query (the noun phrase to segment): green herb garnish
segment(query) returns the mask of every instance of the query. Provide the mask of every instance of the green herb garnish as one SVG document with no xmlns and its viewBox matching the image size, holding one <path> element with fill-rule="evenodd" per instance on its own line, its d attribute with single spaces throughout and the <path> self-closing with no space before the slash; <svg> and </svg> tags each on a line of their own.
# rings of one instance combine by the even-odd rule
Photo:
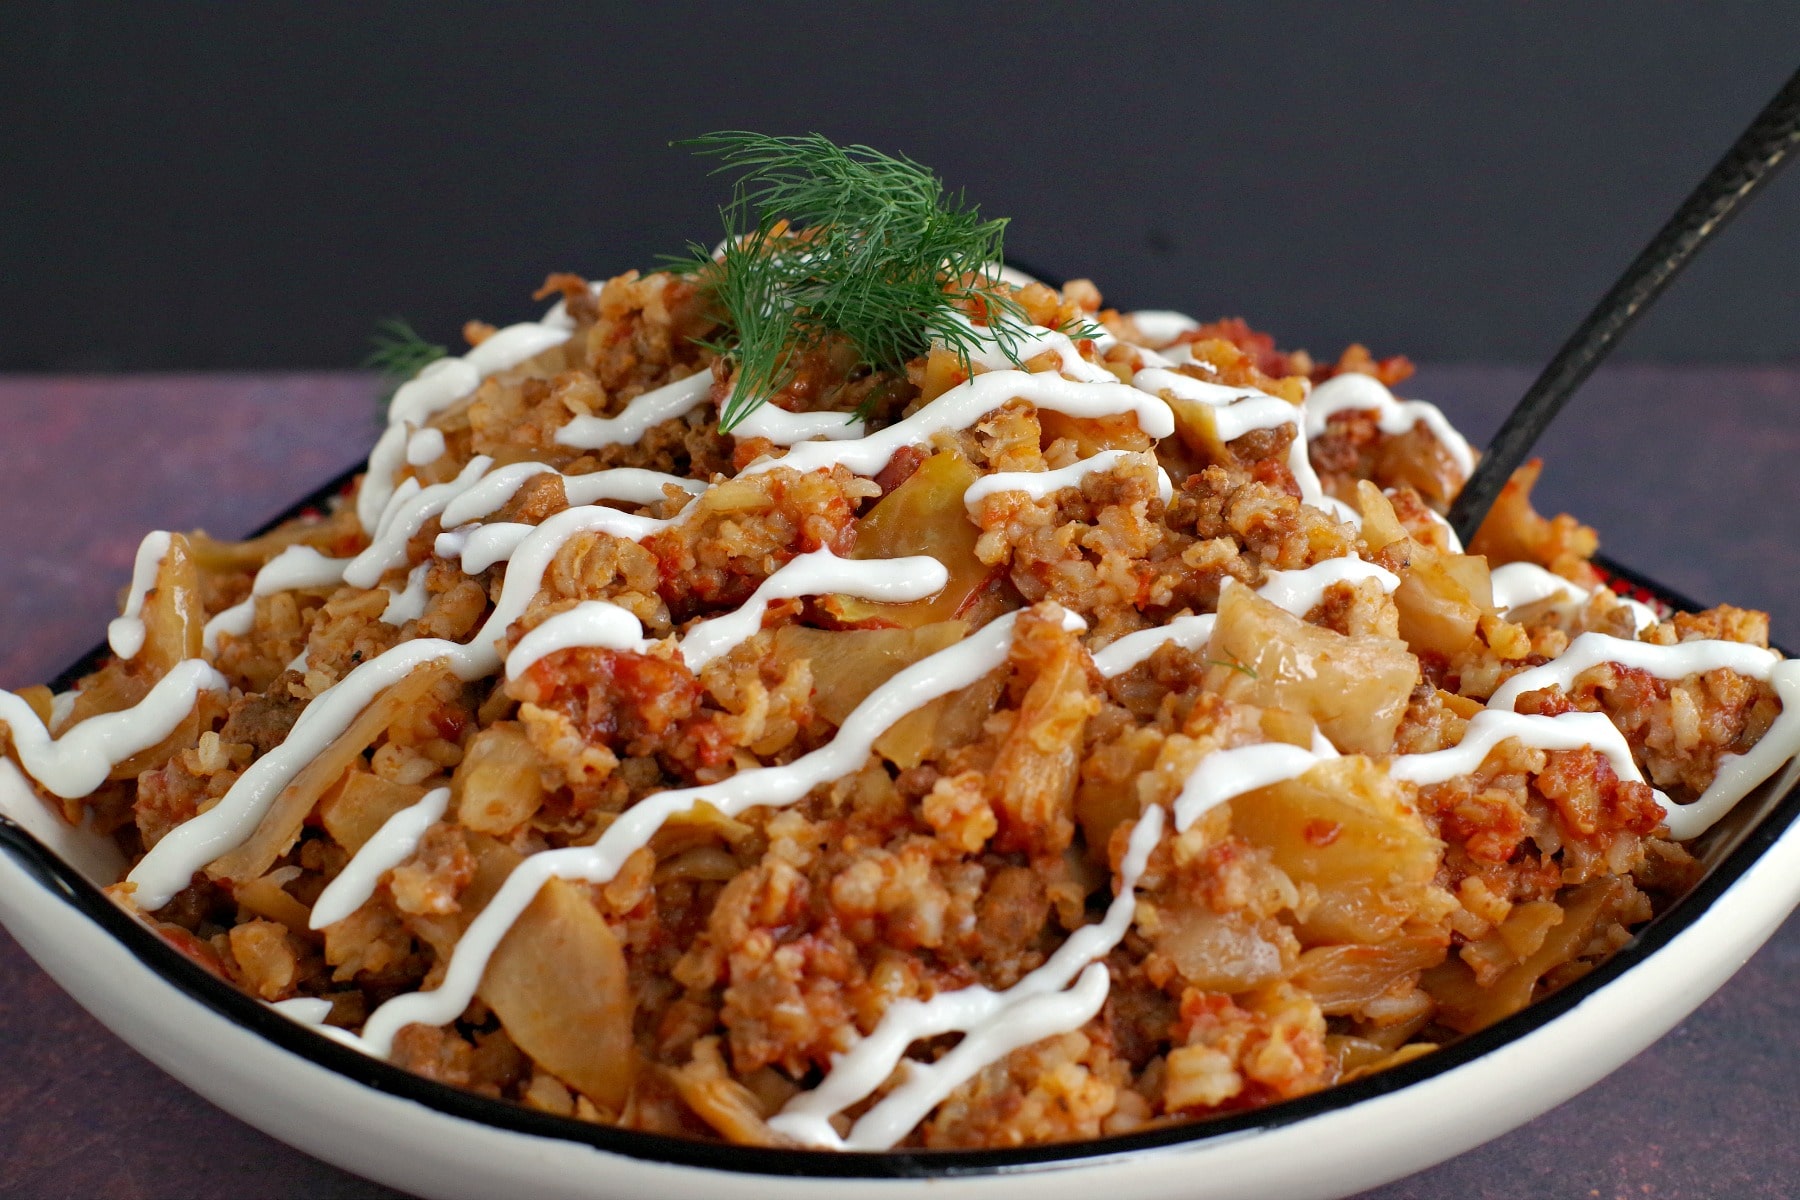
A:
<svg viewBox="0 0 1800 1200">
<path fill-rule="evenodd" d="M 671 268 L 700 277 L 730 332 L 707 345 L 736 361 L 737 373 L 731 396 L 721 411 L 720 429 L 728 431 L 793 379 L 795 357 L 837 335 L 848 339 L 865 365 L 896 371 L 935 342 L 956 353 L 967 370 L 970 353 L 982 345 L 984 332 L 1011 362 L 1032 325 L 999 280 L 1005 219 L 983 220 L 961 194 L 947 195 L 938 177 L 909 159 L 887 155 L 863 145 L 840 147 L 819 134 L 785 137 L 734 131 L 709 134 L 680 144 L 721 162 L 715 173 L 737 173 L 731 202 L 720 210 L 726 235 L 719 259 L 698 243 Z M 987 329 L 979 333 L 966 323 L 963 305 L 985 315 Z"/>
<path fill-rule="evenodd" d="M 1215 665 L 1231 669 L 1240 672 L 1252 680 L 1260 678 L 1255 670 L 1244 664 L 1229 660 L 1204 659 L 1200 661 L 1205 665 Z"/>
<path fill-rule="evenodd" d="M 379 323 L 370 340 L 373 348 L 362 364 L 379 372 L 384 384 L 380 404 L 384 412 L 398 387 L 416 376 L 421 369 L 432 362 L 447 356 L 448 352 L 444 346 L 428 343 L 403 318 L 393 317 Z"/>
</svg>

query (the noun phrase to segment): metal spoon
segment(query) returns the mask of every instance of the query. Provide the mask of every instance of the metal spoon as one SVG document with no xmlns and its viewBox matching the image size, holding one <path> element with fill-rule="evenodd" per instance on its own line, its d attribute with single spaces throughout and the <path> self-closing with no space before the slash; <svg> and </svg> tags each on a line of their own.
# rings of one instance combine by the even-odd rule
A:
<svg viewBox="0 0 1800 1200">
<path fill-rule="evenodd" d="M 1466 545 L 1473 537 L 1502 488 L 1558 413 L 1634 322 L 1713 235 L 1768 181 L 1800 142 L 1800 71 L 1796 71 L 1591 311 L 1521 399 L 1488 446 L 1481 461 L 1449 511 L 1449 522 Z"/>
</svg>

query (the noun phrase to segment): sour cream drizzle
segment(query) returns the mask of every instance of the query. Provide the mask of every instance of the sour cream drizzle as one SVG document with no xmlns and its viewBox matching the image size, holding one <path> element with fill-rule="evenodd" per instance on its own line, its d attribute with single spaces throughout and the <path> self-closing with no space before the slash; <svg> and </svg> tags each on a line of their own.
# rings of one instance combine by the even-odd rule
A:
<svg viewBox="0 0 1800 1200">
<path fill-rule="evenodd" d="M 109 622 L 107 633 L 108 642 L 115 655 L 122 659 L 132 659 L 142 649 L 146 636 L 146 629 L 141 614 L 144 601 L 154 583 L 171 544 L 171 534 L 166 531 L 154 531 L 143 538 L 135 555 L 133 576 L 121 616 Z"/>
<path fill-rule="evenodd" d="M 162 908 L 207 863 L 241 844 L 251 834 L 277 796 L 299 771 L 319 755 L 377 695 L 422 665 L 444 658 L 457 665 L 468 650 L 450 641 L 415 638 L 365 662 L 307 704 L 284 741 L 247 767 L 219 803 L 174 828 L 143 857 L 127 878 L 137 887 L 133 899 L 145 912 Z M 85 721 L 69 733 L 87 728 Z"/>
<path fill-rule="evenodd" d="M 67 800 L 88 795 L 104 783 L 114 766 L 166 739 L 192 711 L 201 691 L 226 692 L 228 685 L 222 674 L 200 659 L 188 659 L 173 666 L 134 707 L 89 717 L 54 739 L 33 710 L 20 696 L 0 690 L 0 721 L 9 727 L 13 749 L 29 775 L 52 793 Z"/>
<path fill-rule="evenodd" d="M 208 653 L 216 652 L 220 636 L 244 637 L 252 628 L 256 598 L 296 589 L 310 589 L 334 586 L 342 582 L 345 568 L 352 560 L 331 558 L 308 546 L 297 545 L 287 547 L 263 566 L 253 579 L 251 597 L 222 611 L 207 621 L 203 629 L 203 645 Z"/>
<path fill-rule="evenodd" d="M 427 427 L 412 434 L 406 445 L 406 461 L 409 465 L 420 467 L 428 465 L 438 460 L 446 451 L 446 442 L 443 433 L 434 427 Z"/>
<path fill-rule="evenodd" d="M 536 526 L 519 522 L 491 522 L 486 524 L 470 525 L 439 534 L 434 541 L 434 553 L 438 558 L 459 560 L 464 574 L 475 575 L 503 561 L 507 561 Z"/>
<path fill-rule="evenodd" d="M 842 559 L 824 548 L 796 557 L 767 577 L 739 609 L 723 616 L 697 623 L 680 639 L 678 650 L 689 669 L 696 673 L 758 632 L 771 600 L 837 593 L 888 603 L 926 599 L 948 584 L 948 572 L 936 558 L 917 556 L 883 560 Z M 506 658 L 507 677 L 516 678 L 546 655 L 566 649 L 588 647 L 647 652 L 659 643 L 644 637 L 639 618 L 619 606 L 600 601 L 587 601 L 549 618 L 523 636 Z"/>
<path fill-rule="evenodd" d="M 1360 525 L 1360 517 L 1348 506 L 1325 494 L 1309 456 L 1307 425 L 1302 410 L 1284 400 L 1252 388 L 1226 386 L 1194 378 L 1189 374 L 1159 366 L 1148 366 L 1135 373 L 1132 386 L 1148 391 L 1165 392 L 1179 399 L 1209 406 L 1218 438 L 1227 443 L 1253 431 L 1291 425 L 1294 431 L 1289 445 L 1287 466 L 1301 493 L 1302 501 Z"/>
<path fill-rule="evenodd" d="M 650 505 L 665 499 L 665 487 L 671 484 L 692 495 L 704 494 L 709 484 L 670 474 L 637 468 L 613 468 L 580 475 L 562 475 L 543 462 L 522 462 L 494 468 L 446 505 L 440 517 L 443 528 L 449 529 L 488 517 L 509 502 L 529 479 L 542 474 L 560 474 L 566 500 L 572 506 L 592 505 L 606 500 Z"/>
<path fill-rule="evenodd" d="M 1592 749 L 1606 757 L 1620 779 L 1644 782 L 1625 737 L 1604 714 L 1577 712 L 1550 717 L 1509 711 L 1523 692 L 1551 686 L 1567 688 L 1581 671 L 1609 661 L 1671 680 L 1719 668 L 1769 682 L 1783 703 L 1782 713 L 1748 754 L 1722 756 L 1713 782 L 1695 802 L 1681 806 L 1653 787 L 1673 837 L 1682 841 L 1699 835 L 1800 749 L 1800 664 L 1756 647 L 1724 641 L 1700 641 L 1665 647 L 1591 633 L 1580 636 L 1557 660 L 1513 677 L 1494 694 L 1488 709 L 1471 719 L 1458 746 L 1431 753 L 1397 756 L 1389 762 L 1389 775 L 1423 786 L 1476 771 L 1495 746 L 1510 736 L 1530 748 L 1552 750 Z M 1251 790 L 1296 777 L 1337 752 L 1320 736 L 1311 750 L 1272 742 L 1216 752 L 1200 761 L 1176 802 L 1176 828 L 1185 829 L 1206 810 Z M 1213 616 L 1179 618 L 1166 628 L 1173 636 L 1151 639 L 1165 630 L 1147 630 L 1120 640 L 1093 656 L 1102 675 L 1116 675 L 1144 660 L 1165 640 L 1197 648 L 1210 638 Z"/>
<path fill-rule="evenodd" d="M 401 591 L 390 591 L 390 600 L 380 617 L 380 621 L 393 626 L 402 626 L 423 616 L 427 602 L 426 580 L 430 569 L 430 562 L 417 564 L 410 572 Z"/>
<path fill-rule="evenodd" d="M 1800 664 L 1759 647 L 1721 640 L 1703 640 L 1664 646 L 1587 632 L 1574 640 L 1557 659 L 1514 676 L 1497 689 L 1489 703 L 1489 709 L 1510 710 L 1525 692 L 1552 687 L 1567 690 L 1580 672 L 1604 663 L 1615 663 L 1669 681 L 1720 669 L 1771 684 L 1782 704 L 1782 712 L 1748 753 L 1721 755 L 1713 782 L 1692 804 L 1672 805 L 1664 798 L 1671 834 L 1682 841 L 1703 832 L 1800 749 Z"/>
<path fill-rule="evenodd" d="M 963 319 L 962 323 L 975 340 L 968 352 L 970 362 L 994 370 L 1009 370 L 1018 362 L 1027 362 L 1045 353 L 1056 355 L 1061 373 L 1081 382 L 1117 383 L 1117 378 L 1106 368 L 1083 357 L 1073 340 L 1061 331 L 1038 326 L 1030 327 L 1023 335 L 1004 344 L 991 330 Z"/>
<path fill-rule="evenodd" d="M 1376 412 L 1378 426 L 1385 433 L 1392 435 L 1404 433 L 1421 421 L 1451 456 L 1465 479 L 1474 471 L 1474 454 L 1467 442 L 1436 406 L 1424 401 L 1398 401 L 1386 386 L 1371 376 L 1348 371 L 1313 387 L 1305 402 L 1306 431 L 1309 438 L 1320 436 L 1326 429 L 1331 415 L 1344 410 L 1372 410 Z"/>
<path fill-rule="evenodd" d="M 250 835 L 277 794 L 305 763 L 322 751 L 379 692 L 433 658 L 447 658 L 460 678 L 471 679 L 492 672 L 499 664 L 494 645 L 533 597 L 550 558 L 567 538 L 584 531 L 601 531 L 638 541 L 673 522 L 598 507 L 580 507 L 558 513 L 519 538 L 511 550 L 507 579 L 494 613 L 468 647 L 426 638 L 406 643 L 362 665 L 313 701 L 284 743 L 246 771 L 219 804 L 166 836 L 131 873 L 142 905 L 159 908 L 201 866 Z M 1103 415 L 1132 410 L 1152 436 L 1167 436 L 1174 426 L 1166 404 L 1115 382 L 1080 383 L 1049 375 L 994 370 L 950 391 L 910 419 L 879 434 L 839 444 L 804 443 L 779 462 L 804 469 L 796 455 L 842 452 L 858 459 L 881 459 L 863 473 L 876 474 L 899 446 L 972 421 L 1018 395 L 1075 415 Z M 344 581 L 371 587 L 387 569 L 403 564 L 406 544 L 432 516 L 441 516 L 456 499 L 476 489 L 493 462 L 477 455 L 452 482 L 422 487 L 410 478 L 392 492 L 375 526 L 373 544 L 346 567 Z M 395 407 L 402 418 L 449 392 L 447 386 L 425 399 L 397 396 Z M 1043 341 L 1067 356 L 1074 352 L 1067 338 L 1046 330 Z M 531 473 L 517 472 L 512 494 L 493 488 L 494 505 L 503 504 Z M 447 546 L 467 554 L 469 544 Z"/>
<path fill-rule="evenodd" d="M 1173 498 L 1173 485 L 1165 470 L 1156 464 L 1153 454 L 1116 449 L 1101 452 L 1060 469 L 1035 472 L 997 472 L 982 476 L 964 492 L 964 505 L 973 513 L 985 497 L 1004 492 L 1022 492 L 1034 500 L 1041 500 L 1065 488 L 1078 487 L 1090 473 L 1110 471 L 1122 463 L 1145 463 L 1154 467 L 1158 480 L 1160 497 L 1165 504 Z"/>
<path fill-rule="evenodd" d="M 1302 618 L 1323 600 L 1325 592 L 1337 582 L 1353 585 L 1367 579 L 1378 580 L 1384 592 L 1392 593 L 1401 583 L 1391 572 L 1357 557 L 1342 557 L 1326 560 L 1299 571 L 1270 571 L 1257 593 L 1284 610 Z M 1104 678 L 1115 677 L 1147 660 L 1163 644 L 1174 644 L 1197 651 L 1210 640 L 1217 614 L 1179 616 L 1160 627 L 1139 631 L 1121 638 L 1093 654 L 1094 664 Z M 1225 586 L 1239 586 L 1235 580 L 1227 580 Z"/>
<path fill-rule="evenodd" d="M 1551 598 L 1582 603 L 1591 595 L 1588 590 L 1536 564 L 1515 562 L 1493 568 L 1490 573 L 1494 606 L 1501 613 Z"/>
<path fill-rule="evenodd" d="M 356 1035 L 346 1030 L 326 1024 L 332 1009 L 331 1002 L 320 998 L 297 997 L 268 1004 L 270 1009 L 332 1040 L 365 1052 L 366 1048 Z"/>
<path fill-rule="evenodd" d="M 343 568 L 343 582 L 362 588 L 373 588 L 387 570 L 405 565 L 407 558 L 407 545 L 430 518 L 440 515 L 451 501 L 474 486 L 492 465 L 493 459 L 477 454 L 451 482 L 421 487 L 411 478 L 395 493 L 395 502 L 383 514 L 369 546 Z"/>
<path fill-rule="evenodd" d="M 752 475 L 780 467 L 806 472 L 843 465 L 859 476 L 872 477 L 880 473 L 901 447 L 928 444 L 935 434 L 964 428 L 1013 399 L 1025 399 L 1038 407 L 1081 418 L 1133 414 L 1144 432 L 1155 438 L 1167 437 L 1174 429 L 1174 417 L 1165 401 L 1118 382 L 1081 382 L 1048 372 L 1033 373 L 994 369 L 949 390 L 906 419 L 866 437 L 842 442 L 803 442 L 780 457 L 766 457 L 750 464 L 741 474 Z"/>
<path fill-rule="evenodd" d="M 304 1025 L 315 1027 L 323 1025 L 331 1010 L 331 1002 L 322 998 L 306 997 L 298 997 L 270 1003 L 269 1008 Z"/>
<path fill-rule="evenodd" d="M 1464 545 L 1447 518 L 1430 508 L 1425 508 L 1425 513 L 1428 519 L 1441 530 L 1450 553 L 1461 554 L 1466 552 Z M 1389 489 L 1385 494 L 1391 498 L 1394 494 L 1394 489 Z"/>
<path fill-rule="evenodd" d="M 1324 736 L 1315 732 L 1314 746 L 1310 749 L 1286 743 L 1262 743 L 1216 751 L 1205 756 L 1186 779 L 1174 805 L 1176 830 L 1185 831 L 1205 812 L 1244 793 L 1297 777 L 1320 762 L 1339 755 Z"/>
<path fill-rule="evenodd" d="M 685 415 L 703 404 L 712 389 L 713 379 L 709 371 L 703 371 L 640 395 L 632 400 L 619 415 L 612 417 L 578 415 L 557 431 L 555 439 L 558 444 L 585 449 L 596 449 L 615 444 L 635 444 L 651 428 L 665 421 Z"/>
<path fill-rule="evenodd" d="M 1387 768 L 1391 777 L 1426 786 L 1475 772 L 1501 741 L 1514 737 L 1529 748 L 1549 750 L 1592 749 L 1606 757 L 1620 779 L 1644 782 L 1623 734 L 1601 713 L 1574 712 L 1551 717 L 1486 709 L 1470 720 L 1458 745 L 1440 751 L 1392 757 Z M 1189 776 L 1175 804 L 1176 828 L 1185 831 L 1202 813 L 1250 791 L 1299 777 L 1315 766 L 1339 755 L 1317 730 L 1311 750 L 1285 743 L 1262 743 L 1213 752 L 1205 757 Z M 1664 793 L 1651 789 L 1672 825 L 1698 819 L 1687 816 L 1691 810 L 1674 804 Z"/>
<path fill-rule="evenodd" d="M 1585 603 L 1594 593 L 1533 563 L 1515 562 L 1493 568 L 1490 573 L 1494 606 L 1501 613 L 1551 599 L 1570 605 Z M 1659 617 L 1653 609 L 1639 601 L 1614 594 L 1616 599 L 1632 612 L 1638 633 L 1658 623 Z M 1594 591 L 1610 591 L 1602 587 Z"/>
<path fill-rule="evenodd" d="M 538 474 L 560 474 L 543 464 L 525 463 L 499 468 L 450 501 L 441 518 L 443 526 L 458 525 L 437 536 L 433 552 L 442 559 L 459 558 L 465 573 L 474 575 L 510 558 L 517 547 L 537 526 L 519 522 L 472 523 L 475 518 L 489 516 L 513 497 L 526 480 Z M 666 500 L 665 485 L 673 483 L 691 496 L 703 494 L 710 485 L 662 473 L 634 468 L 618 468 L 581 475 L 562 476 L 565 498 L 571 506 L 585 507 L 610 500 L 647 504 Z"/>
<path fill-rule="evenodd" d="M 935 558 L 924 556 L 863 560 L 839 558 L 828 547 L 797 556 L 768 576 L 735 612 L 695 624 L 681 640 L 681 653 L 690 669 L 697 672 L 708 663 L 729 652 L 758 631 L 771 601 L 838 592 L 873 601 L 895 603 L 925 599 L 940 592 L 949 582 L 948 570 Z"/>
<path fill-rule="evenodd" d="M 1643 782 L 1624 735 L 1601 713 L 1573 712 L 1555 716 L 1529 715 L 1489 708 L 1473 716 L 1457 746 L 1438 751 L 1397 757 L 1390 766 L 1389 775 L 1421 785 L 1432 785 L 1475 772 L 1494 748 L 1507 738 L 1515 738 L 1530 748 L 1548 750 L 1572 750 L 1590 748 L 1606 757 L 1621 779 Z M 1656 793 L 1666 809 L 1674 808 L 1664 795 Z"/>
<path fill-rule="evenodd" d="M 1209 643 L 1216 621 L 1216 614 L 1180 615 L 1161 626 L 1136 632 L 1120 638 L 1092 655 L 1097 670 L 1104 678 L 1113 678 L 1148 660 L 1155 650 L 1166 644 L 1173 644 L 1189 650 L 1197 650 Z"/>
<path fill-rule="evenodd" d="M 1339 583 L 1353 586 L 1366 580 L 1375 580 L 1385 593 L 1391 594 L 1400 586 L 1400 578 L 1386 569 L 1355 556 L 1327 559 L 1303 570 L 1270 572 L 1267 580 L 1258 590 L 1258 594 L 1285 611 L 1297 616 L 1303 616 L 1322 603 L 1326 590 Z"/>
<path fill-rule="evenodd" d="M 789 446 L 815 438 L 831 440 L 846 440 L 862 438 L 867 434 L 865 422 L 835 411 L 796 413 L 785 410 L 772 403 L 764 403 L 757 406 L 732 429 L 733 434 L 742 437 L 762 437 L 778 445 Z"/>
<path fill-rule="evenodd" d="M 507 678 L 517 678 L 546 655 L 573 648 L 599 648 L 647 654 L 660 643 L 644 637 L 641 623 L 637 617 L 622 607 L 603 601 L 582 601 L 572 608 L 549 617 L 524 635 L 510 651 L 505 662 Z"/>
<path fill-rule="evenodd" d="M 890 1005 L 875 1029 L 833 1060 L 831 1070 L 816 1088 L 793 1097 L 768 1124 L 803 1144 L 835 1149 L 876 1150 L 892 1147 L 959 1085 L 1006 1053 L 1059 1032 L 1079 1028 L 1098 1013 L 1109 991 L 1110 973 L 1099 960 L 1117 946 L 1131 926 L 1135 912 L 1137 884 L 1165 826 L 1162 808 L 1150 807 L 1133 828 L 1119 872 L 1119 888 L 1102 920 L 1073 931 L 1044 964 L 999 993 L 979 985 L 941 993 L 928 1000 L 901 999 Z M 908 1062 L 902 1082 L 859 1118 L 846 1138 L 840 1138 L 828 1118 L 868 1097 L 894 1074 L 909 1046 L 918 1040 L 954 1032 L 965 1034 L 956 1047 L 934 1063 Z"/>
<path fill-rule="evenodd" d="M 366 903 L 384 874 L 412 856 L 426 831 L 443 817 L 451 795 L 450 788 L 441 787 L 428 792 L 415 803 L 389 817 L 378 830 L 352 857 L 343 869 L 319 895 L 311 911 L 309 927 L 317 931 L 350 916 Z"/>
<path fill-rule="evenodd" d="M 387 426 L 372 452 L 358 496 L 357 513 L 364 530 L 373 533 L 395 490 L 395 475 L 408 460 L 411 437 L 432 417 L 470 396 L 486 377 L 514 368 L 569 339 L 572 330 L 564 325 L 527 322 L 500 329 L 462 357 L 440 359 L 424 367 L 415 378 L 398 388 L 390 402 Z"/>
<path fill-rule="evenodd" d="M 1579 673 L 1607 662 L 1646 672 L 1659 679 L 1672 680 L 1721 668 L 1759 681 L 1769 681 L 1773 671 L 1783 660 L 1775 652 L 1747 644 L 1718 640 L 1704 640 L 1664 646 L 1589 632 L 1575 639 L 1555 660 L 1512 676 L 1493 693 L 1488 707 L 1511 710 L 1522 693 L 1551 687 L 1567 689 Z"/>
<path fill-rule="evenodd" d="M 1166 346 L 1182 334 L 1199 328 L 1199 322 L 1184 313 L 1167 310 L 1138 310 L 1127 314 L 1135 324 L 1139 333 L 1149 342 L 1157 346 Z"/>
</svg>

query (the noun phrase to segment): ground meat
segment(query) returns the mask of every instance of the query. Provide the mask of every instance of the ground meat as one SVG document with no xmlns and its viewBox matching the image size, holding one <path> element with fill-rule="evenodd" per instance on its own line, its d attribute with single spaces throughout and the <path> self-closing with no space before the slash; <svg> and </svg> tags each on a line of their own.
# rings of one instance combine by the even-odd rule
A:
<svg viewBox="0 0 1800 1200">
<path fill-rule="evenodd" d="M 259 757 L 284 741 L 305 704 L 281 688 L 274 688 L 268 693 L 244 696 L 231 705 L 224 727 L 220 731 L 220 738 L 227 742 L 248 744 Z"/>
</svg>

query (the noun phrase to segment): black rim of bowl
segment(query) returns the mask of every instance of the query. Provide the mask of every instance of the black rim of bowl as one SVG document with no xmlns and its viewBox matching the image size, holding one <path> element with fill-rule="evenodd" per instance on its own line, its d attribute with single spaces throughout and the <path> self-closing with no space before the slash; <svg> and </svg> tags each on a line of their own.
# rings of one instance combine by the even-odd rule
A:
<svg viewBox="0 0 1800 1200">
<path fill-rule="evenodd" d="M 1800 816 L 1800 785 L 1785 793 L 1691 891 L 1638 931 L 1631 942 L 1588 974 L 1509 1018 L 1420 1058 L 1351 1082 L 1258 1109 L 1095 1140 L 1003 1149 L 852 1152 L 753 1147 L 616 1128 L 548 1114 L 427 1079 L 333 1041 L 262 1004 L 175 950 L 12 820 L 0 815 L 0 842 L 34 877 L 122 944 L 136 959 L 193 1000 L 292 1054 L 380 1092 L 456 1117 L 511 1132 L 580 1144 L 645 1162 L 746 1174 L 854 1179 L 942 1177 L 1072 1168 L 1151 1152 L 1177 1150 L 1306 1121 L 1444 1074 L 1548 1024 L 1652 956 L 1698 920 Z M 1702 606 L 1634 571 L 1599 557 L 1596 561 L 1622 591 L 1690 612 Z M 361 470 L 360 464 L 322 486 L 257 530 L 262 533 L 297 515 L 321 508 L 349 487 Z M 100 644 L 66 670 L 51 685 L 59 691 L 96 667 L 110 651 Z"/>
</svg>

